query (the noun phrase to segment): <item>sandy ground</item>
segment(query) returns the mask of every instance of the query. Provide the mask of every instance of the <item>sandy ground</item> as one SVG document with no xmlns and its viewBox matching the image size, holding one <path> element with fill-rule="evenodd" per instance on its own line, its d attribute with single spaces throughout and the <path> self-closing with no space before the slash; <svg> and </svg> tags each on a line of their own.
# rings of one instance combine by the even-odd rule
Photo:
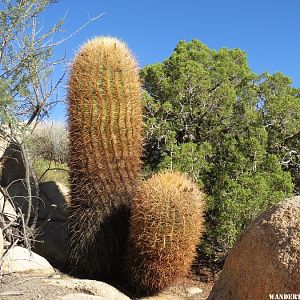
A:
<svg viewBox="0 0 300 300">
<path fill-rule="evenodd" d="M 59 299 L 59 296 L 65 295 L 76 291 L 66 288 L 62 287 L 55 287 L 46 284 L 42 281 L 50 277 L 38 276 L 40 277 L 17 274 L 12 275 L 7 275 L 3 276 L 0 282 L 0 300 L 15 299 L 23 300 L 39 299 L 53 299 Z M 55 275 L 57 278 L 61 278 L 61 275 Z"/>
<path fill-rule="evenodd" d="M 50 300 L 60 299 L 61 296 L 74 293 L 86 293 L 86 291 L 78 289 L 72 289 L 61 286 L 53 286 L 46 283 L 44 279 L 57 279 L 72 280 L 73 278 L 67 275 L 58 272 L 56 275 L 49 277 L 36 277 L 17 274 L 3 276 L 0 281 L 0 300 L 26 300 L 41 299 Z M 165 300 L 186 299 L 190 299 L 203 300 L 207 298 L 214 282 L 201 282 L 196 278 L 189 278 L 180 284 L 169 288 L 158 296 L 146 298 L 147 299 Z M 197 298 L 191 298 L 188 293 L 188 292 L 191 287 L 201 288 L 202 292 L 195 297 Z M 127 295 L 133 299 L 135 299 L 132 295 Z"/>
</svg>

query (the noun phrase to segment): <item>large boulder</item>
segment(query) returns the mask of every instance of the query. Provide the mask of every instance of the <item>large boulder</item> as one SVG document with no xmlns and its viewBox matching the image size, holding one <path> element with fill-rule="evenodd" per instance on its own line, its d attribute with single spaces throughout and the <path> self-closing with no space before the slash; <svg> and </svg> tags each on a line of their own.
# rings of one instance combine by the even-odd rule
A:
<svg viewBox="0 0 300 300">
<path fill-rule="evenodd" d="M 27 186 L 23 180 L 20 180 L 13 182 L 7 187 L 7 191 L 8 195 L 9 195 L 14 207 L 15 207 L 18 214 L 20 210 L 24 215 L 27 215 L 28 211 L 29 202 L 28 195 L 28 191 Z M 36 206 L 36 201 L 40 201 L 36 196 L 36 191 L 33 185 L 31 187 L 32 202 L 31 205 L 31 213 L 33 213 Z"/>
<path fill-rule="evenodd" d="M 43 202 L 40 208 L 38 223 L 38 226 L 43 226 L 39 236 L 37 238 L 38 242 L 34 246 L 34 250 L 39 254 L 45 257 L 52 264 L 58 267 L 62 267 L 67 265 L 67 245 L 66 238 L 67 234 L 66 215 L 67 217 L 66 209 L 68 201 L 69 193 L 68 189 L 62 184 L 57 182 L 52 181 L 50 182 L 45 182 L 40 184 L 40 191 Z M 49 222 L 44 227 L 43 224 L 47 220 L 52 209 L 54 210 Z"/>
<path fill-rule="evenodd" d="M 208 300 L 220 300 L 269 299 L 269 294 L 297 294 L 300 290 L 300 195 L 284 201 L 272 207 L 256 219 L 248 228 L 236 243 L 226 259 L 225 264 L 218 280 L 214 286 L 209 296 Z"/>
<path fill-rule="evenodd" d="M 11 142 L 5 150 L 1 158 L 0 159 L 0 185 L 6 187 L 11 183 L 18 180 L 23 179 L 25 178 L 26 170 L 23 160 L 21 150 L 18 144 Z"/>
<path fill-rule="evenodd" d="M 66 237 L 67 233 L 66 218 L 66 207 L 68 203 L 69 191 L 63 184 L 57 182 L 52 181 L 48 182 L 39 183 L 39 197 L 37 198 L 36 190 L 32 187 L 32 200 L 31 211 L 33 216 L 36 211 L 38 202 L 39 205 L 37 228 L 41 227 L 39 234 L 36 238 L 37 242 L 34 245 L 34 251 L 48 260 L 52 264 L 58 267 L 61 267 L 67 264 L 67 252 Z M 7 189 L 13 203 L 17 210 L 21 210 L 24 215 L 27 215 L 28 209 L 28 191 L 26 186 L 23 182 L 19 181 L 11 184 Z M 47 221 L 49 217 L 50 221 Z"/>
</svg>

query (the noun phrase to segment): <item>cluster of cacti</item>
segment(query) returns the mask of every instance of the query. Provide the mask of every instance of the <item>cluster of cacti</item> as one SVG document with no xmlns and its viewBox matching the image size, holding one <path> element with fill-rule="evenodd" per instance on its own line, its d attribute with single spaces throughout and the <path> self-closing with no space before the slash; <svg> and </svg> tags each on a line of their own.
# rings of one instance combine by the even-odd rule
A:
<svg viewBox="0 0 300 300">
<path fill-rule="evenodd" d="M 120 273 L 122 266 L 122 260 L 126 257 L 128 275 L 136 285 L 148 292 L 158 291 L 187 273 L 195 254 L 196 247 L 202 232 L 203 218 L 203 195 L 194 183 L 178 172 L 170 172 L 154 176 L 143 183 L 139 182 L 141 170 L 141 89 L 139 81 L 137 65 L 130 52 L 124 44 L 113 38 L 96 38 L 84 45 L 76 56 L 71 69 L 68 98 L 69 110 L 69 138 L 70 146 L 69 157 L 71 196 L 68 221 L 70 263 L 78 273 L 102 279 Z M 126 249 L 128 234 L 130 230 L 129 242 Z M 132 211 L 129 227 L 130 205 Z"/>
<path fill-rule="evenodd" d="M 158 174 L 141 184 L 132 202 L 132 208 L 130 222 L 130 238 L 128 264 L 131 271 L 132 280 L 145 292 L 156 292 L 166 287 L 170 284 L 186 275 L 195 256 L 196 250 L 203 228 L 203 196 L 198 187 L 185 176 L 177 172 L 169 172 Z"/>
<path fill-rule="evenodd" d="M 131 53 L 125 44 L 114 38 L 104 37 L 94 39 L 85 44 L 79 51 L 72 65 L 69 83 L 68 102 L 69 128 L 69 159 L 71 194 L 68 223 L 69 231 L 69 248 L 70 262 L 78 273 L 88 274 L 99 277 L 109 276 L 118 269 L 127 238 L 128 230 L 129 204 L 135 190 L 140 173 L 141 139 L 141 108 L 140 95 L 141 91 L 137 65 Z"/>
</svg>

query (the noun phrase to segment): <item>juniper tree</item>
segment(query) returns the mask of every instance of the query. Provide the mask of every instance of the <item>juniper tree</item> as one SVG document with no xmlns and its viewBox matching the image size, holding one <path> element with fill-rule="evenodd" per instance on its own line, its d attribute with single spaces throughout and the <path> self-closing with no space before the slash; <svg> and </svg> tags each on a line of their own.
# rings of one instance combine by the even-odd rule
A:
<svg viewBox="0 0 300 300">
<path fill-rule="evenodd" d="M 145 176 L 154 171 L 170 168 L 188 173 L 204 188 L 207 195 L 207 237 L 203 247 L 209 252 L 218 249 L 227 250 L 253 218 L 272 204 L 291 194 L 293 190 L 293 182 L 299 174 L 299 158 L 300 106 L 299 89 L 291 87 L 291 80 L 279 73 L 272 75 L 267 74 L 258 75 L 251 71 L 245 53 L 238 49 L 228 49 L 212 50 L 197 40 L 189 42 L 180 41 L 171 56 L 162 62 L 144 67 L 140 73 L 144 82 L 145 98 L 145 147 L 144 156 Z"/>
</svg>

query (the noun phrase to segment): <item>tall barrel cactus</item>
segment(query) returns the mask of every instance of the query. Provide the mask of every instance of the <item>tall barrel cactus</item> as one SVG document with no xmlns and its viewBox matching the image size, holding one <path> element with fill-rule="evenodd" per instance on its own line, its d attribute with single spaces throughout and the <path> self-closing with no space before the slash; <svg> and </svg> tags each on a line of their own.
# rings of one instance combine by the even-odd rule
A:
<svg viewBox="0 0 300 300">
<path fill-rule="evenodd" d="M 91 40 L 81 47 L 72 64 L 69 82 L 68 103 L 69 131 L 69 141 L 70 145 L 69 158 L 71 197 L 68 222 L 69 234 L 69 249 L 70 261 L 77 273 L 100 278 L 108 278 L 119 271 L 120 263 L 128 233 L 129 204 L 134 194 L 140 173 L 141 163 L 140 159 L 141 151 L 141 109 L 140 96 L 141 90 L 136 62 L 126 45 L 115 38 L 105 37 L 100 37 Z"/>
<path fill-rule="evenodd" d="M 141 184 L 136 194 L 132 203 L 132 214 L 130 220 L 130 232 L 128 264 L 128 268 L 131 272 L 131 279 L 143 292 L 150 293 L 159 291 L 186 275 L 194 258 L 201 234 L 203 231 L 203 212 L 204 206 L 203 195 L 196 185 L 183 175 L 177 172 L 168 172 L 166 173 L 158 174 Z"/>
</svg>

